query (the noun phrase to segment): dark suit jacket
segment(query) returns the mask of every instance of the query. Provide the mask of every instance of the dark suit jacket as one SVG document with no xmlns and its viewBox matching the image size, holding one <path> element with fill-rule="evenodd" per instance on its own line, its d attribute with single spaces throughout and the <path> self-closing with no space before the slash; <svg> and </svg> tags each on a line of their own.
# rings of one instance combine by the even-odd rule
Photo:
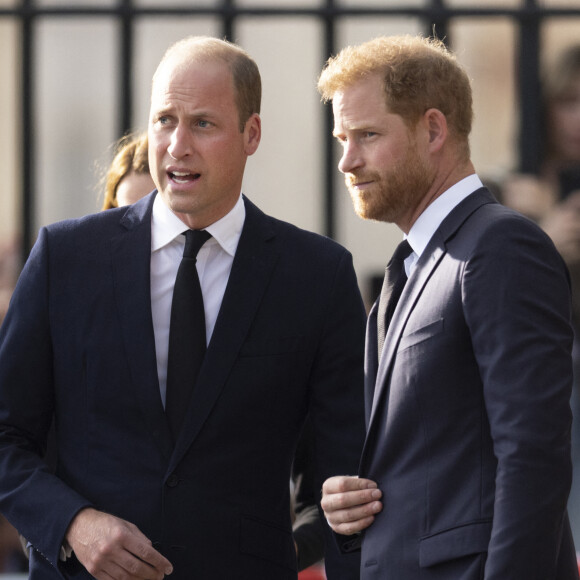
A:
<svg viewBox="0 0 580 580">
<path fill-rule="evenodd" d="M 295 579 L 296 567 L 289 508 L 289 478 L 294 449 L 308 411 L 313 418 L 318 483 L 331 474 L 355 472 L 364 436 L 362 368 L 365 316 L 349 252 L 332 241 L 268 217 L 246 199 L 246 220 L 217 322 L 180 436 L 174 448 L 159 394 L 150 300 L 150 223 L 154 193 L 133 206 L 44 227 L 20 278 L 0 336 L 0 508 L 32 545 L 31 578 L 88 578 L 74 558 L 63 565 L 58 563 L 59 550 L 70 521 L 81 508 L 89 505 L 133 522 L 174 565 L 175 580 Z M 55 421 L 58 462 L 55 476 L 43 466 L 41 458 L 52 417 Z M 330 577 L 341 567 L 340 558 L 329 557 Z"/>
<path fill-rule="evenodd" d="M 571 415 L 569 405 L 572 382 L 570 308 L 570 295 L 566 267 L 547 236 L 526 218 L 498 204 L 484 188 L 469 196 L 450 213 L 432 238 L 409 279 L 388 330 L 381 362 L 377 362 L 376 305 L 369 317 L 366 359 L 366 391 L 368 431 L 359 474 L 377 481 L 384 495 L 384 508 L 365 535 L 362 548 L 362 579 L 475 580 L 573 579 L 578 575 L 566 514 L 566 503 L 571 483 L 570 436 Z"/>
</svg>

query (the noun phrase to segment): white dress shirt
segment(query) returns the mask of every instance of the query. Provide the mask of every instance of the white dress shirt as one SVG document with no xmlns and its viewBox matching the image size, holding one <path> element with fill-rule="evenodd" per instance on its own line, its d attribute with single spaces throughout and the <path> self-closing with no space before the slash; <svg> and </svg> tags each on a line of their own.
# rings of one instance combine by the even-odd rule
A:
<svg viewBox="0 0 580 580">
<path fill-rule="evenodd" d="M 433 235 L 443 221 L 457 205 L 472 193 L 484 185 L 476 174 L 472 174 L 456 183 L 433 201 L 423 212 L 416 221 L 409 232 L 407 239 L 413 251 L 405 261 L 405 269 L 408 277 L 409 276 Z"/>
<path fill-rule="evenodd" d="M 158 194 L 153 203 L 151 230 L 151 303 L 155 340 L 157 367 L 161 398 L 165 406 L 169 332 L 172 298 L 177 271 L 182 258 L 186 238 L 182 235 L 188 228 L 166 205 Z M 241 194 L 238 201 L 232 210 L 225 216 L 205 229 L 213 236 L 199 250 L 196 264 L 204 302 L 205 311 L 206 339 L 209 344 L 221 305 L 245 219 L 245 207 Z"/>
</svg>

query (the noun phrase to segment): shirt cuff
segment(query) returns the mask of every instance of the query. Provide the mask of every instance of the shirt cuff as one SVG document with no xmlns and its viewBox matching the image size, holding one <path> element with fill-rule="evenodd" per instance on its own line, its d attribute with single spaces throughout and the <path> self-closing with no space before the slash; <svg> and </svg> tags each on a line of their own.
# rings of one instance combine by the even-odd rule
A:
<svg viewBox="0 0 580 580">
<path fill-rule="evenodd" d="M 66 540 L 65 540 L 63 544 L 60 549 L 59 560 L 63 562 L 66 562 L 72 555 L 72 549 Z"/>
</svg>

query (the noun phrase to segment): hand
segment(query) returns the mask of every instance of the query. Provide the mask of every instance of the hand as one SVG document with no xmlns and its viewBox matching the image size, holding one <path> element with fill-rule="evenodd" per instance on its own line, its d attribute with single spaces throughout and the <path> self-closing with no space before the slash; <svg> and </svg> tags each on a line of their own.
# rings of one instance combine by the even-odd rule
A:
<svg viewBox="0 0 580 580">
<path fill-rule="evenodd" d="M 336 476 L 326 480 L 323 485 L 321 505 L 330 526 L 336 533 L 344 535 L 352 535 L 365 529 L 373 523 L 376 514 L 382 510 L 382 504 L 379 500 L 382 496 L 382 492 L 377 488 L 377 484 L 373 481 L 352 476 Z"/>
<path fill-rule="evenodd" d="M 152 547 L 151 541 L 133 524 L 109 514 L 90 508 L 85 508 L 78 513 L 72 521 L 66 535 L 66 539 L 73 550 L 77 558 L 90 574 L 99 580 L 107 580 L 125 578 L 145 580 L 161 580 L 173 571 L 171 563 Z"/>
</svg>

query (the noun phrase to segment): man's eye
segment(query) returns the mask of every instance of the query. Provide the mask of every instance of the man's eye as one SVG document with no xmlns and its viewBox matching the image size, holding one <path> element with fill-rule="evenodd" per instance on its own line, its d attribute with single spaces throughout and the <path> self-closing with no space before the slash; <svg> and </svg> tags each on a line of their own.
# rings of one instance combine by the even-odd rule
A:
<svg viewBox="0 0 580 580">
<path fill-rule="evenodd" d="M 199 120 L 198 122 L 198 126 L 202 128 L 206 128 L 210 126 L 210 124 L 208 121 L 204 120 Z"/>
</svg>

